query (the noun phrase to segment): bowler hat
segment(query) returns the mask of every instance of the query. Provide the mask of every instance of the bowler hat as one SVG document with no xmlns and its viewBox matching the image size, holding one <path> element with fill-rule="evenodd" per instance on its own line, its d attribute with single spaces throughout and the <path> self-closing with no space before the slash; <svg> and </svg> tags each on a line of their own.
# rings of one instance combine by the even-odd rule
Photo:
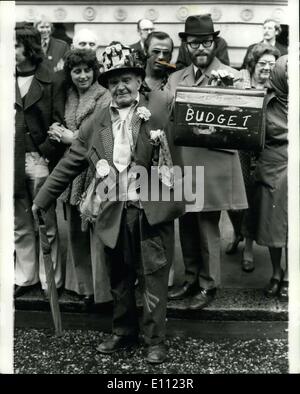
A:
<svg viewBox="0 0 300 394">
<path fill-rule="evenodd" d="M 196 15 L 190 16 L 186 19 L 185 26 L 185 32 L 180 32 L 179 35 L 180 38 L 184 38 L 189 35 L 196 36 L 204 36 L 211 35 L 216 36 L 218 35 L 220 31 L 214 31 L 214 27 L 213 22 L 211 18 L 211 14 L 205 14 L 201 15 Z"/>
<path fill-rule="evenodd" d="M 100 75 L 98 79 L 99 83 L 107 88 L 108 82 L 108 78 L 114 74 L 117 74 L 121 72 L 133 72 L 140 76 L 144 79 L 145 75 L 145 71 L 136 56 L 136 52 L 135 54 L 130 47 L 123 46 L 120 42 L 116 43 L 115 42 L 108 46 L 102 54 L 102 63 L 100 69 Z"/>
</svg>

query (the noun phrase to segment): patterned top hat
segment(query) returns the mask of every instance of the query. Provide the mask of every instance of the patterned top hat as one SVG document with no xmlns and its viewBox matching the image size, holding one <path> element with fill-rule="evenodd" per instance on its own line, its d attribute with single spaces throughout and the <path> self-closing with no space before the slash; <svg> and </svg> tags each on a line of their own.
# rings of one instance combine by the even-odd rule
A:
<svg viewBox="0 0 300 394">
<path fill-rule="evenodd" d="M 143 80 L 145 76 L 145 71 L 137 57 L 135 52 L 129 47 L 124 46 L 120 43 L 113 43 L 109 46 L 108 46 L 102 54 L 102 60 L 100 70 L 99 83 L 107 88 L 108 78 L 112 75 L 117 73 L 129 71 L 133 72 L 141 76 Z"/>
<path fill-rule="evenodd" d="M 179 35 L 180 38 L 184 38 L 189 35 L 196 36 L 204 36 L 211 35 L 216 36 L 218 35 L 220 31 L 214 31 L 214 27 L 213 22 L 211 16 L 211 14 L 205 14 L 201 15 L 196 15 L 190 16 L 186 19 L 185 26 L 185 32 L 180 32 Z"/>
</svg>

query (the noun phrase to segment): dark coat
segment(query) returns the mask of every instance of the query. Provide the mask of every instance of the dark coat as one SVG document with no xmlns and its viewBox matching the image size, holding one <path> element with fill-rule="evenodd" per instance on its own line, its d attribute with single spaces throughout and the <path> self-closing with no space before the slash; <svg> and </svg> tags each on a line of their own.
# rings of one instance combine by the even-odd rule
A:
<svg viewBox="0 0 300 394">
<path fill-rule="evenodd" d="M 50 140 L 47 133 L 51 124 L 56 121 L 62 123 L 64 114 L 64 105 L 59 86 L 56 82 L 55 77 L 42 62 L 37 68 L 29 90 L 25 97 L 24 104 L 21 97 L 17 81 L 16 80 L 15 127 L 15 196 L 22 197 L 25 186 L 25 133 L 29 132 L 38 151 L 43 157 L 49 160 L 50 171 L 61 157 L 65 149 L 63 144 Z"/>
<path fill-rule="evenodd" d="M 139 41 L 129 46 L 137 53 L 137 56 L 139 60 L 140 60 L 144 67 L 145 69 L 147 61 L 147 57 L 145 52 L 141 45 L 141 42 Z"/>
<path fill-rule="evenodd" d="M 78 139 L 73 142 L 68 153 L 61 161 L 47 180 L 33 202 L 40 208 L 47 209 L 51 204 L 60 194 L 69 182 L 85 168 L 89 165 L 95 173 L 96 162 L 101 159 L 106 159 L 112 168 L 113 166 L 113 143 L 114 145 L 111 119 L 108 106 L 94 116 L 86 126 L 80 129 Z M 142 96 L 139 105 L 148 107 L 152 115 L 148 122 L 142 122 L 141 126 L 136 135 L 133 136 L 135 141 L 135 147 L 133 160 L 137 165 L 145 167 L 149 171 L 151 167 L 154 152 L 153 146 L 150 142 L 150 129 L 163 129 L 167 112 L 166 108 L 158 104 L 158 96 L 155 91 L 154 93 L 149 94 L 149 101 Z M 118 238 L 122 214 L 124 206 L 124 201 L 105 201 L 102 204 L 95 226 L 95 231 L 98 231 L 103 243 L 111 248 L 115 247 Z M 155 225 L 165 222 L 171 221 L 180 216 L 184 213 L 185 206 L 183 201 L 178 202 L 146 201 L 141 202 L 148 221 L 151 225 Z"/>
<path fill-rule="evenodd" d="M 227 42 L 221 37 L 217 37 L 215 38 L 216 46 L 216 57 L 224 64 L 229 66 L 230 64 L 227 46 Z M 191 60 L 190 56 L 186 47 L 182 42 L 179 48 L 179 50 L 178 57 L 176 63 L 176 69 L 179 70 L 190 65 L 191 64 Z"/>
<path fill-rule="evenodd" d="M 46 61 L 52 71 L 56 67 L 58 62 L 64 57 L 65 53 L 69 50 L 69 46 L 66 42 L 56 38 L 50 37 L 49 43 L 46 55 Z"/>
</svg>

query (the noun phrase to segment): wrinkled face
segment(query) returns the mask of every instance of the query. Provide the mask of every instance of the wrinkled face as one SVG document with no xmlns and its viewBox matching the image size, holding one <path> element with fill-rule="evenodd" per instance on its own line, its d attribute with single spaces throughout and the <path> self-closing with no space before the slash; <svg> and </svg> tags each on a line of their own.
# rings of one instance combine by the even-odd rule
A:
<svg viewBox="0 0 300 394">
<path fill-rule="evenodd" d="M 125 73 L 112 75 L 112 76 L 108 78 L 108 88 L 111 94 L 113 100 L 119 108 L 129 107 L 133 103 L 137 96 L 142 83 L 142 78 L 130 72 Z"/>
<path fill-rule="evenodd" d="M 158 60 L 162 61 L 161 60 L 165 61 L 169 63 L 171 59 L 172 55 L 172 45 L 170 39 L 166 38 L 166 39 L 161 40 L 155 37 L 154 36 L 151 40 L 148 50 L 148 56 L 149 56 L 147 61 L 151 69 L 158 71 L 164 70 L 165 68 L 157 63 L 155 62 Z"/>
<path fill-rule="evenodd" d="M 95 51 L 97 47 L 96 38 L 91 34 L 79 34 L 73 38 L 73 48 L 76 49 L 90 49 Z"/>
<path fill-rule="evenodd" d="M 24 52 L 25 50 L 24 45 L 18 42 L 15 45 L 15 54 L 16 66 L 18 66 L 25 62 L 27 60 L 25 56 L 24 57 Z"/>
<path fill-rule="evenodd" d="M 274 68 L 276 60 L 275 56 L 270 54 L 265 54 L 261 56 L 256 64 L 254 71 L 254 80 L 260 83 L 264 83 L 269 79 L 271 71 Z"/>
<path fill-rule="evenodd" d="M 187 49 L 189 53 L 193 64 L 198 67 L 202 68 L 206 68 L 210 64 L 213 59 L 215 55 L 215 44 L 212 34 L 207 36 L 200 37 L 196 36 L 186 36 L 186 43 Z"/>
<path fill-rule="evenodd" d="M 49 38 L 51 33 L 51 24 L 47 22 L 41 22 L 41 23 L 37 25 L 37 30 L 40 32 L 41 36 L 42 39 Z"/>
<path fill-rule="evenodd" d="M 275 28 L 275 22 L 271 21 L 267 22 L 263 25 L 263 35 L 265 40 L 269 41 L 275 38 L 277 34 L 277 32 Z"/>
<path fill-rule="evenodd" d="M 84 92 L 88 90 L 92 84 L 93 82 L 93 69 L 88 66 L 87 64 L 83 63 L 77 66 L 73 67 L 70 74 L 73 84 L 75 85 L 79 92 Z"/>
<path fill-rule="evenodd" d="M 149 20 L 142 20 L 140 23 L 138 31 L 142 41 L 144 41 L 153 30 L 154 32 L 154 27 L 152 22 Z"/>
</svg>

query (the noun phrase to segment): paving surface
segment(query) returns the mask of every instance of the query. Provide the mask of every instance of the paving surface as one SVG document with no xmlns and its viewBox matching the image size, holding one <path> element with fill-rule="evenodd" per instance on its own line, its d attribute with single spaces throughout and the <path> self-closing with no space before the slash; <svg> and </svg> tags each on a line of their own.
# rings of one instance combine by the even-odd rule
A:
<svg viewBox="0 0 300 394">
<path fill-rule="evenodd" d="M 288 373 L 288 359 L 287 355 L 288 347 L 286 339 L 241 339 L 220 337 L 211 339 L 184 338 L 177 336 L 166 339 L 169 350 L 167 362 L 158 366 L 151 366 L 144 361 L 145 348 L 142 344 L 138 348 L 128 351 L 122 351 L 109 356 L 97 353 L 96 347 L 107 335 L 102 332 L 89 330 L 73 330 L 65 331 L 63 337 L 58 338 L 51 335 L 50 330 L 24 329 L 17 329 L 15 337 L 15 353 L 14 366 L 16 374 L 38 374 L 42 373 L 49 374 L 53 373 L 64 374 L 154 374 L 229 374 L 234 373 L 247 374 L 251 373 L 264 374 L 274 373 L 279 374 Z"/>
</svg>

